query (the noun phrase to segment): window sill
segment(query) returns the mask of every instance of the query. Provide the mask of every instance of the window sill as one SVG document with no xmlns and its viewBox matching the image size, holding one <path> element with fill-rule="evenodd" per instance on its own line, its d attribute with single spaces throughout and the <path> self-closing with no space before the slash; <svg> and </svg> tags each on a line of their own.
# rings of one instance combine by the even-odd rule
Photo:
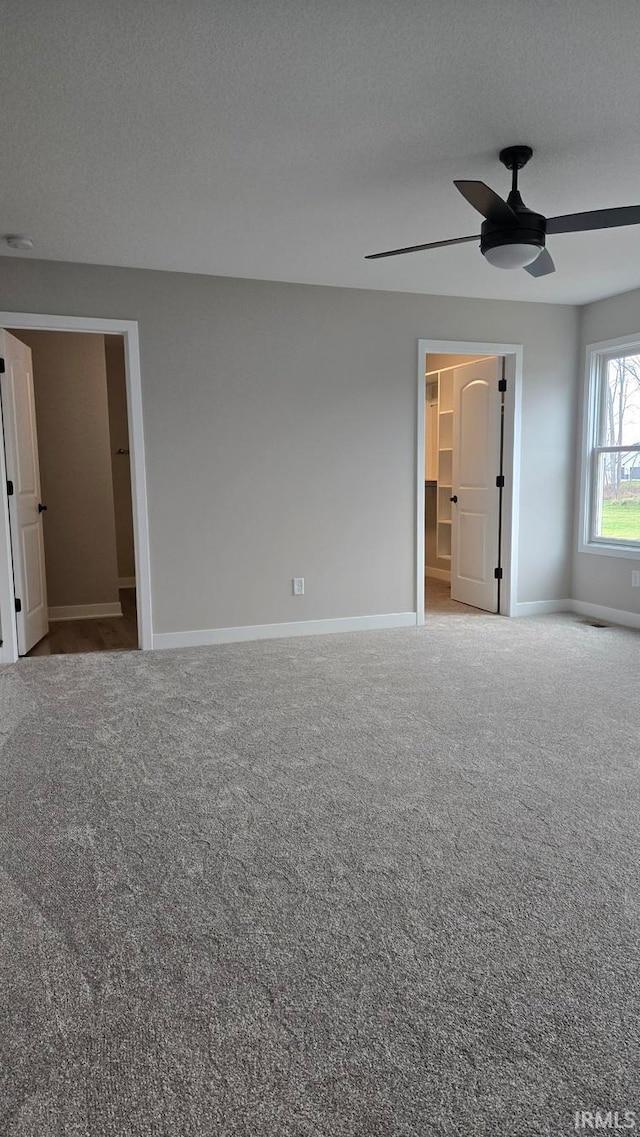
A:
<svg viewBox="0 0 640 1137">
<path fill-rule="evenodd" d="M 640 561 L 640 543 L 634 544 L 628 544 L 620 543 L 618 544 L 592 541 L 588 543 L 580 543 L 578 547 L 578 552 L 614 557 L 619 557 L 635 559 Z"/>
</svg>

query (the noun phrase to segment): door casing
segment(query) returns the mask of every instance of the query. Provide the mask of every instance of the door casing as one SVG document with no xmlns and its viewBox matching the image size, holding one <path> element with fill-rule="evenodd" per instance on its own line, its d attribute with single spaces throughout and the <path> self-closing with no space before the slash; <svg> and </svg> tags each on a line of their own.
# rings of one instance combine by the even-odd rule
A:
<svg viewBox="0 0 640 1137">
<path fill-rule="evenodd" d="M 443 354 L 487 356 L 492 355 L 504 357 L 507 386 L 504 410 L 504 447 L 503 470 L 505 481 L 502 503 L 502 564 L 503 574 L 500 592 L 500 615 L 515 616 L 517 600 L 518 536 L 520 484 L 521 425 L 523 359 L 523 344 L 470 341 L 453 341 L 422 338 L 418 341 L 417 387 L 416 508 L 416 563 L 415 568 L 416 622 L 419 627 L 425 623 L 424 584 L 425 537 L 424 530 L 425 490 L 424 485 L 425 453 L 425 406 L 426 402 L 425 361 L 426 354 Z"/>
<path fill-rule="evenodd" d="M 0 328 L 80 332 L 102 335 L 112 334 L 124 336 L 125 368 L 131 473 L 136 577 L 136 601 L 138 624 L 139 647 L 144 650 L 152 649 L 152 614 L 149 535 L 138 326 L 137 321 L 5 312 L 0 312 Z M 0 646 L 0 663 L 12 663 L 18 660 L 18 648 L 8 500 L 5 490 L 6 472 L 4 441 L 0 436 L 0 624 L 2 639 Z"/>
</svg>

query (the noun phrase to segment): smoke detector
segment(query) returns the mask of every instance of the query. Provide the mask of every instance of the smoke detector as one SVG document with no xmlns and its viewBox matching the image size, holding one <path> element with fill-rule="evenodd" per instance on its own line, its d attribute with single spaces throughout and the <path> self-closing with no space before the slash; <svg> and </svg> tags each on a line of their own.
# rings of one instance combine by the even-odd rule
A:
<svg viewBox="0 0 640 1137">
<path fill-rule="evenodd" d="M 30 251 L 33 247 L 33 241 L 28 235 L 13 234 L 5 235 L 5 240 L 8 246 L 13 249 L 23 251 Z"/>
</svg>

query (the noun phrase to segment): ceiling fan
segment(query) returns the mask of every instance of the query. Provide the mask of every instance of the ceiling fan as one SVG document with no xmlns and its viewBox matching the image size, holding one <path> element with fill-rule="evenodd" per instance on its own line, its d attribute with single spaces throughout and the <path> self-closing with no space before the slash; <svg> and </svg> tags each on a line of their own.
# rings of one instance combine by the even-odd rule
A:
<svg viewBox="0 0 640 1137">
<path fill-rule="evenodd" d="M 527 208 L 523 202 L 518 189 L 518 172 L 528 163 L 533 153 L 532 148 L 524 144 L 503 149 L 499 155 L 500 160 L 512 173 L 512 187 L 505 203 L 491 188 L 481 181 L 454 180 L 454 185 L 470 204 L 485 218 L 480 234 L 396 249 L 369 255 L 365 259 L 376 259 L 480 240 L 480 252 L 493 266 L 507 269 L 522 268 L 535 278 L 555 272 L 555 266 L 546 246 L 546 235 L 578 232 L 606 228 L 640 224 L 640 206 L 617 207 L 548 218 Z"/>
</svg>

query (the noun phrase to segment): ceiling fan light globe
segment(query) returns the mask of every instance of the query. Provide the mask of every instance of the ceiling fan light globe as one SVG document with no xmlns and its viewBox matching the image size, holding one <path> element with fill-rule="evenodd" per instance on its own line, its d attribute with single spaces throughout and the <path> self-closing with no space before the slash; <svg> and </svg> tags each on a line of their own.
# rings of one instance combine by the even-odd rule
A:
<svg viewBox="0 0 640 1137">
<path fill-rule="evenodd" d="M 484 250 L 484 255 L 487 261 L 495 267 L 506 269 L 522 268 L 531 264 L 536 260 L 542 250 L 539 244 L 517 242 L 517 243 L 500 244 Z"/>
</svg>

